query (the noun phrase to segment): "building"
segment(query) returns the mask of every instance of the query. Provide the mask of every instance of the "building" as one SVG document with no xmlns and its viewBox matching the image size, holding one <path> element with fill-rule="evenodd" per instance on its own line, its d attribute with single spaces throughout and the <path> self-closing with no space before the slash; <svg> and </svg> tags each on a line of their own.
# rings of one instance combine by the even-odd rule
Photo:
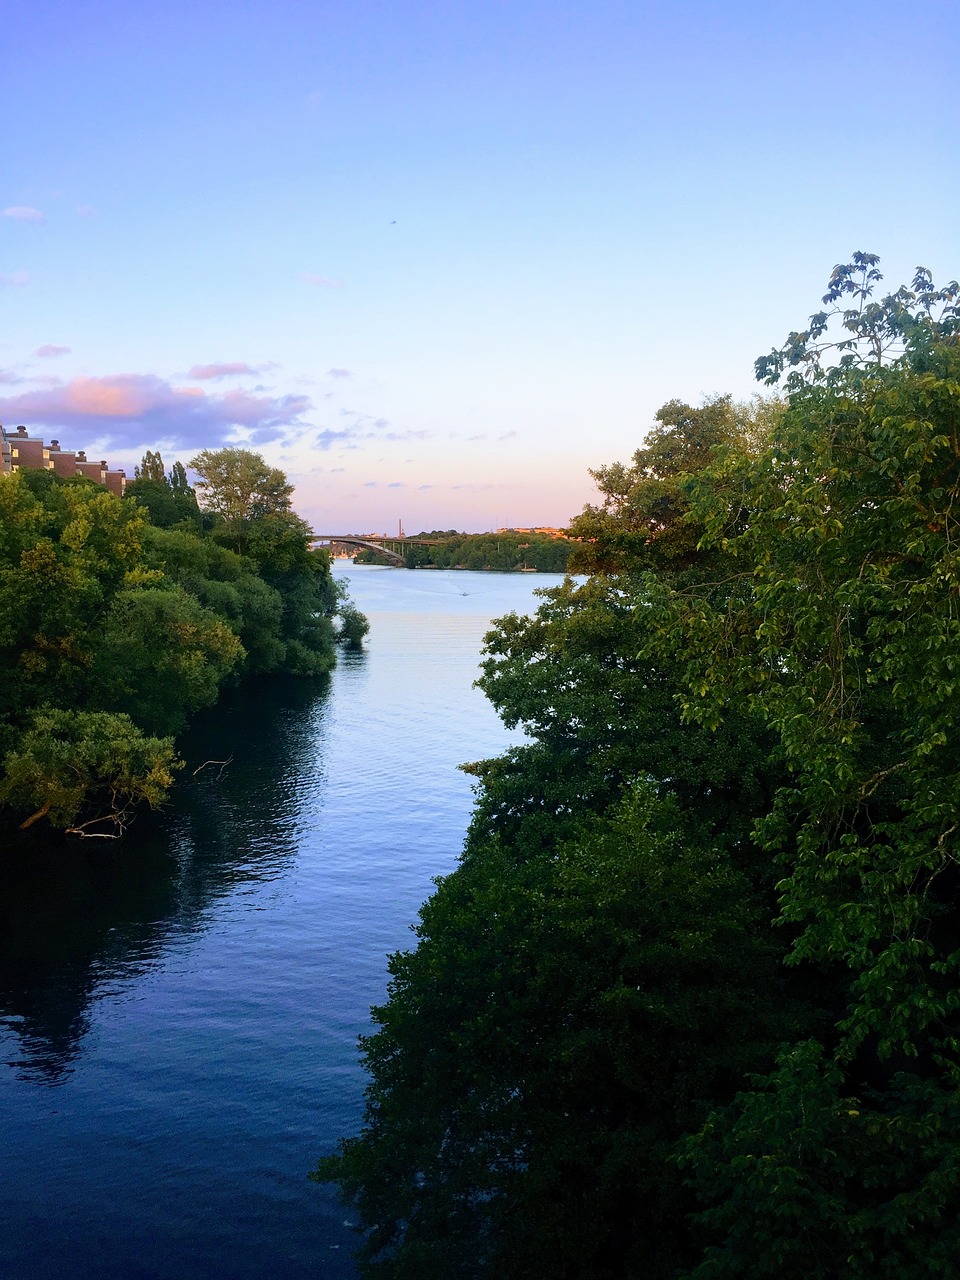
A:
<svg viewBox="0 0 960 1280">
<path fill-rule="evenodd" d="M 110 469 L 106 460 L 88 461 L 84 449 L 77 452 L 62 450 L 58 440 L 52 440 L 48 447 L 43 440 L 31 436 L 23 424 L 10 431 L 0 425 L 0 474 L 16 472 L 22 468 L 51 470 L 62 478 L 82 475 L 100 484 L 118 496 L 123 496 L 126 482 L 125 472 L 121 469 Z"/>
</svg>

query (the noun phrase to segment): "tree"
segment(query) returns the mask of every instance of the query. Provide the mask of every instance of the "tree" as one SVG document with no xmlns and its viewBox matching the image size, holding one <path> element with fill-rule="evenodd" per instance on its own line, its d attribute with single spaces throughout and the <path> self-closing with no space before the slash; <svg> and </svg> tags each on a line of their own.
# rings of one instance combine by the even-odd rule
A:
<svg viewBox="0 0 960 1280">
<path fill-rule="evenodd" d="M 787 774 L 756 834 L 779 868 L 779 919 L 792 935 L 788 963 L 811 983 L 829 966 L 843 973 L 842 999 L 830 1035 L 785 1048 L 778 1067 L 705 1125 L 685 1149 L 689 1169 L 710 1207 L 704 1218 L 717 1235 L 695 1276 L 833 1276 L 837 1257 L 850 1278 L 952 1276 L 960 1262 L 957 1086 L 960 1081 L 960 938 L 958 829 L 960 726 L 955 683 L 960 664 L 956 507 L 960 498 L 960 361 L 955 284 L 936 291 L 925 272 L 877 304 L 869 300 L 880 275 L 870 254 L 835 269 L 827 299 L 852 291 L 859 305 L 839 314 L 849 337 L 828 343 L 830 314 L 817 314 L 809 329 L 788 339 L 780 362 L 757 362 L 762 377 L 797 364 L 808 376 L 794 378 L 788 409 L 771 449 L 755 460 L 727 459 L 687 486 L 693 516 L 705 528 L 704 544 L 730 554 L 743 568 L 721 611 L 707 599 L 662 593 L 661 631 L 684 654 L 685 712 L 703 724 L 720 724 L 732 709 L 748 708 L 776 735 Z M 830 347 L 841 353 L 835 365 L 822 363 Z"/>
<path fill-rule="evenodd" d="M 217 450 L 203 450 L 188 463 L 200 476 L 196 487 L 201 506 L 219 516 L 231 527 L 289 510 L 293 489 L 282 471 L 268 466 L 261 455 L 241 448 L 231 447 Z"/>
<path fill-rule="evenodd" d="M 370 1081 L 364 1132 L 321 1163 L 318 1177 L 338 1180 L 370 1229 L 361 1253 L 363 1274 L 399 1280 L 428 1276 L 616 1280 L 672 1277 L 697 1251 L 684 1216 L 691 1206 L 669 1153 L 690 1119 L 691 1100 L 727 1098 L 744 1072 L 761 1065 L 792 1014 L 778 986 L 775 949 L 760 927 L 764 911 L 747 880 L 707 847 L 687 846 L 675 836 L 674 809 L 642 784 L 628 789 L 611 812 L 555 846 L 548 857 L 517 858 L 515 849 L 495 835 L 475 836 L 463 863 L 422 909 L 416 951 L 392 956 L 389 1003 L 373 1012 L 380 1029 L 362 1043 Z"/>
<path fill-rule="evenodd" d="M 225 678 L 241 663 L 245 655 L 241 642 L 231 629 L 180 587 L 169 585 L 117 593 L 94 656 L 92 701 L 101 708 L 126 712 L 152 733 L 175 733 L 182 730 L 190 714 L 203 707 L 212 705 Z"/>
<path fill-rule="evenodd" d="M 698 571 L 726 566 L 722 552 L 701 558 L 693 541 L 680 556 L 640 535 L 630 511 L 608 511 L 605 535 L 616 556 L 608 572 L 546 592 L 535 616 L 501 618 L 489 636 L 480 684 L 509 726 L 523 726 L 529 741 L 498 759 L 469 766 L 479 785 L 476 809 L 460 865 L 424 907 L 416 951 L 392 958 L 390 1002 L 374 1014 L 382 1029 L 363 1046 L 371 1080 L 364 1131 L 321 1165 L 321 1176 L 339 1181 L 370 1231 L 361 1254 L 369 1276 L 665 1277 L 699 1256 L 686 1217 L 694 1206 L 677 1171 L 676 1143 L 711 1106 L 731 1100 L 746 1071 L 766 1069 L 788 1028 L 820 1029 L 820 1012 L 778 967 L 784 944 L 762 928 L 773 908 L 773 868 L 757 857 L 749 833 L 780 779 L 771 737 L 751 715 L 733 716 L 717 731 L 681 721 L 676 655 L 645 653 L 653 616 L 642 604 L 651 565 L 672 585 L 692 589 Z M 680 490 L 684 469 L 717 456 L 713 447 L 659 463 L 660 470 L 677 492 L 675 524 L 685 518 Z M 715 413 L 667 408 L 671 423 L 691 435 L 707 420 L 724 428 L 734 419 L 725 400 Z"/>
<path fill-rule="evenodd" d="M 126 715 L 47 708 L 34 712 L 16 749 L 6 754 L 0 786 L 0 802 L 35 810 L 21 825 L 25 828 L 46 815 L 55 824 L 68 827 L 84 817 L 83 829 L 106 826 L 121 832 L 133 805 L 144 800 L 154 808 L 164 800 L 179 766 L 171 738 L 147 738 Z"/>
<path fill-rule="evenodd" d="M 503 618 L 489 639 L 482 684 L 508 722 L 525 727 L 530 742 L 472 768 L 481 790 L 461 864 L 424 908 L 417 950 L 392 960 L 393 986 L 365 1052 L 371 1076 L 365 1130 L 320 1167 L 353 1197 L 368 1232 L 362 1256 L 371 1276 L 659 1276 L 914 1280 L 956 1274 L 960 1260 L 960 842 L 960 710 L 960 561 L 960 311 L 956 284 L 936 290 L 927 272 L 875 304 L 876 258 L 863 253 L 834 270 L 823 311 L 757 368 L 763 378 L 793 370 L 786 401 L 739 414 L 729 401 L 669 406 L 631 465 L 597 472 L 604 501 L 574 522 L 592 578 L 548 594 L 534 618 Z M 717 1026 L 707 1010 L 722 994 L 730 1003 Z M 668 1031 L 649 1011 L 663 1006 L 677 1015 Z M 615 1024 L 603 1018 L 627 1007 L 640 1015 Z M 748 1047 L 735 1038 L 752 1017 Z"/>
<path fill-rule="evenodd" d="M 784 407 L 778 400 L 756 400 L 749 404 L 735 404 L 728 395 L 710 399 L 697 409 L 675 399 L 662 407 L 654 417 L 658 425 L 648 432 L 644 446 L 635 452 L 630 466 L 617 463 L 590 471 L 604 498 L 601 506 L 588 505 L 571 523 L 569 534 L 581 540 L 570 561 L 571 571 L 594 573 L 649 569 L 676 573 L 696 562 L 702 566 L 704 555 L 698 545 L 703 530 L 691 519 L 684 485 L 687 477 L 698 473 L 727 451 L 751 454 L 767 442 Z"/>
<path fill-rule="evenodd" d="M 111 730 L 128 753 L 141 748 L 130 735 L 178 733 L 195 710 L 211 705 L 226 680 L 278 671 L 309 676 L 325 674 L 335 662 L 334 614 L 343 607 L 346 633 L 357 639 L 366 623 L 335 591 L 325 553 L 310 550 L 307 527 L 290 509 L 283 485 L 271 488 L 275 509 L 246 519 L 226 540 L 244 544 L 245 556 L 219 543 L 226 523 L 205 528 L 183 466 L 176 463 L 166 478 L 159 453 L 148 452 L 124 500 L 84 479 L 63 480 L 49 471 L 29 470 L 0 478 L 0 658 L 7 676 L 0 684 L 0 754 L 14 771 L 0 788 L 0 804 L 21 805 L 38 795 L 35 820 L 70 821 L 84 794 L 105 795 L 110 776 L 133 776 L 120 757 L 110 757 L 104 744 Z M 150 796 L 128 788 L 111 812 L 123 816 L 136 799 Z M 62 751 L 53 739 L 63 729 Z"/>
<path fill-rule="evenodd" d="M 180 462 L 175 463 L 168 477 L 164 472 L 163 461 L 160 454 L 148 450 L 139 466 L 135 467 L 135 479 L 126 487 L 125 497 L 138 502 L 148 510 L 151 523 L 156 526 L 165 528 L 184 523 L 199 527 L 200 515 L 195 493 L 188 483 L 185 470 Z"/>
<path fill-rule="evenodd" d="M 159 484 L 164 484 L 168 483 L 160 453 L 147 450 L 140 465 L 136 466 L 134 472 L 135 480 L 144 480 Z"/>
</svg>

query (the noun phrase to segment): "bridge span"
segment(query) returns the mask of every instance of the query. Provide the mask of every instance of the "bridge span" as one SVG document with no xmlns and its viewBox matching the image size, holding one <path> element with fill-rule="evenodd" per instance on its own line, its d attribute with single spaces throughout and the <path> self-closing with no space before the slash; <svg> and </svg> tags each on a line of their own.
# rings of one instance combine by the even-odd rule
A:
<svg viewBox="0 0 960 1280">
<path fill-rule="evenodd" d="M 404 555 L 408 545 L 439 545 L 442 540 L 410 537 L 344 534 L 332 534 L 312 533 L 309 540 L 313 545 L 328 546 L 339 543 L 377 551 L 401 566 L 405 565 Z"/>
</svg>

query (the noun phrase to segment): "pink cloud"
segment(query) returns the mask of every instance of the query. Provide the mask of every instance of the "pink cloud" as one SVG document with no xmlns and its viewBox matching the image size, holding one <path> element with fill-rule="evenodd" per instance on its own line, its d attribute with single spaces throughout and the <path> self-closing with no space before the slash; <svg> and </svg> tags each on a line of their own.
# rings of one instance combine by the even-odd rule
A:
<svg viewBox="0 0 960 1280">
<path fill-rule="evenodd" d="M 45 215 L 39 210 L 31 206 L 11 206 L 2 210 L 2 216 L 18 221 L 40 223 L 45 221 Z"/>
<path fill-rule="evenodd" d="M 44 344 L 33 353 L 35 357 L 48 358 L 54 358 L 71 353 L 71 347 L 52 344 Z"/>
<path fill-rule="evenodd" d="M 311 273 L 300 273 L 300 279 L 306 283 L 318 287 L 334 289 L 341 289 L 343 283 L 341 279 L 325 277 Z"/>
<path fill-rule="evenodd" d="M 109 438 L 116 446 L 160 439 L 187 445 L 214 445 L 228 438 L 236 428 L 246 428 L 252 440 L 273 438 L 283 429 L 306 426 L 301 417 L 313 407 L 307 396 L 256 396 L 238 389 L 214 395 L 195 387 L 177 387 L 153 374 L 122 374 L 102 377 L 83 377 L 0 398 L 0 421 L 13 419 L 44 428 L 78 427 L 88 434 L 95 432 Z"/>
<path fill-rule="evenodd" d="M 230 376 L 241 375 L 255 375 L 259 373 L 258 369 L 245 362 L 228 362 L 193 366 L 189 371 L 188 376 L 197 380 L 215 380 Z"/>
</svg>

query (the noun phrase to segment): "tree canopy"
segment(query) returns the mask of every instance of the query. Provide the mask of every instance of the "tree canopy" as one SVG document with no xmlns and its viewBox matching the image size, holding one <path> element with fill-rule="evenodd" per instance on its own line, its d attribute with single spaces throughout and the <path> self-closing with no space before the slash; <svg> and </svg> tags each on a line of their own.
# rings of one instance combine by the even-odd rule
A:
<svg viewBox="0 0 960 1280">
<path fill-rule="evenodd" d="M 0 804 L 27 823 L 43 819 L 61 827 L 95 825 L 99 815 L 125 826 L 137 801 L 160 804 L 178 766 L 172 741 L 195 711 L 213 704 L 225 682 L 275 673 L 316 676 L 331 670 L 338 633 L 360 644 L 366 622 L 334 584 L 325 552 L 310 549 L 304 524 L 289 508 L 289 484 L 254 455 L 231 449 L 231 465 L 248 475 L 269 471 L 273 505 L 248 505 L 238 551 L 236 529 L 225 535 L 226 519 L 213 511 L 203 519 L 182 463 L 165 472 L 161 455 L 148 451 L 123 500 L 83 477 L 65 480 L 41 469 L 0 476 L 0 655 L 7 675 L 0 686 Z"/>
<path fill-rule="evenodd" d="M 757 365 L 758 377 L 786 391 L 776 400 L 666 405 L 632 462 L 595 471 L 602 498 L 573 522 L 587 581 L 548 592 L 534 618 L 502 618 L 488 638 L 481 684 L 508 723 L 524 726 L 529 740 L 498 759 L 471 764 L 479 797 L 460 865 L 423 908 L 415 950 L 392 957 L 390 993 L 362 1050 L 370 1076 L 365 1128 L 322 1162 L 318 1177 L 338 1181 L 361 1215 L 363 1274 L 386 1277 L 758 1277 L 918 1280 L 960 1269 L 960 874 L 957 674 L 960 669 L 960 573 L 954 547 L 960 483 L 960 317 L 955 283 L 936 289 L 927 273 L 877 301 L 877 258 L 861 253 L 833 272 L 822 310 Z"/>
</svg>

